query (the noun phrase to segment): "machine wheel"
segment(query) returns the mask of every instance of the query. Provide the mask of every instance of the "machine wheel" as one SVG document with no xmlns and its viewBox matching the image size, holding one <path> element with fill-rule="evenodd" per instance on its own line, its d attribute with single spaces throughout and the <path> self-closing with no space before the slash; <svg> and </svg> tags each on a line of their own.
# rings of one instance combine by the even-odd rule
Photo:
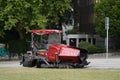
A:
<svg viewBox="0 0 120 80">
<path fill-rule="evenodd" d="M 37 60 L 36 65 L 37 68 L 41 68 L 41 64 L 40 60 Z"/>
<path fill-rule="evenodd" d="M 24 67 L 33 67 L 33 65 L 32 61 L 24 61 L 23 64 Z"/>
<path fill-rule="evenodd" d="M 30 58 L 32 57 L 28 55 L 30 54 L 24 54 L 23 59 L 23 66 L 26 67 L 31 67 L 35 66 L 35 62 L 34 59 Z"/>
</svg>

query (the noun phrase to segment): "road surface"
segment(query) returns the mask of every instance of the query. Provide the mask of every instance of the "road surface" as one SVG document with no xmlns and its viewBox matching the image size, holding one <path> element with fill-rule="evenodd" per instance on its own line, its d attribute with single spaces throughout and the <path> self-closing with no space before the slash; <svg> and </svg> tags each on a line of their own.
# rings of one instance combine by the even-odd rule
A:
<svg viewBox="0 0 120 80">
<path fill-rule="evenodd" d="M 87 67 L 87 68 L 98 69 L 120 69 L 120 58 L 113 58 L 109 59 L 89 59 L 87 60 L 91 62 Z"/>
<path fill-rule="evenodd" d="M 103 59 L 88 59 L 88 61 L 92 62 L 86 67 L 89 69 L 120 69 L 120 58 L 115 58 L 107 59 L 101 58 Z M 0 68 L 3 67 L 8 67 L 19 68 L 23 68 L 22 65 L 21 66 L 19 62 L 21 61 L 0 61 Z"/>
<path fill-rule="evenodd" d="M 20 66 L 20 61 L 0 61 L 0 67 L 12 67 L 19 68 L 23 66 L 21 64 Z"/>
</svg>

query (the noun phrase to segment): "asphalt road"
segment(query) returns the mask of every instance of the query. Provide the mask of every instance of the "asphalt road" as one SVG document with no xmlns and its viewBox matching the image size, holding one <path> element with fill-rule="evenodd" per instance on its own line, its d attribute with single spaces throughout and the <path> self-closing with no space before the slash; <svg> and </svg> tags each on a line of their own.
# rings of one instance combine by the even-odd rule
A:
<svg viewBox="0 0 120 80">
<path fill-rule="evenodd" d="M 86 67 L 86 68 L 91 69 L 120 69 L 120 58 L 113 58 L 107 59 L 102 58 L 98 59 L 88 59 L 89 62 L 92 62 L 87 66 Z M 21 66 L 19 62 L 21 61 L 0 61 L 0 68 L 4 67 L 8 67 L 19 68 L 23 68 L 22 65 Z"/>
<path fill-rule="evenodd" d="M 91 62 L 87 67 L 87 68 L 98 69 L 120 69 L 120 58 L 113 58 L 107 59 L 101 58 L 103 59 L 89 59 L 87 60 Z"/>
<path fill-rule="evenodd" d="M 20 61 L 0 61 L 0 67 L 8 67 L 19 68 L 23 66 L 21 64 L 20 66 Z"/>
</svg>

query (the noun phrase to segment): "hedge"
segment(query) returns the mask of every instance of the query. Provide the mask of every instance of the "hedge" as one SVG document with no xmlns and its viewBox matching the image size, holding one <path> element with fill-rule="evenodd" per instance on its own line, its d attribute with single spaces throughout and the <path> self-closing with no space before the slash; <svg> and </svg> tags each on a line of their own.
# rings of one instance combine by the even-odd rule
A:
<svg viewBox="0 0 120 80">
<path fill-rule="evenodd" d="M 89 50 L 87 51 L 91 54 L 96 53 L 100 53 L 104 52 L 104 48 L 102 48 L 98 46 L 91 44 L 88 42 L 82 41 L 80 42 L 78 47 L 81 48 L 85 48 L 83 49 Z"/>
</svg>

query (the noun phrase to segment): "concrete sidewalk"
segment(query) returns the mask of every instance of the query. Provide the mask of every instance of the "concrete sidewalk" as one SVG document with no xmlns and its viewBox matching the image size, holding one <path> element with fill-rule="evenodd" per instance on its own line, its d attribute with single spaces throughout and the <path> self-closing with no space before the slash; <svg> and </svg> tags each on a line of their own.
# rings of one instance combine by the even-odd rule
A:
<svg viewBox="0 0 120 80">
<path fill-rule="evenodd" d="M 20 61 L 0 61 L 0 68 L 7 68 L 5 67 L 10 68 L 22 68 L 22 65 L 20 65 Z"/>
<path fill-rule="evenodd" d="M 90 69 L 120 69 L 120 55 L 116 55 L 110 54 L 109 55 L 108 59 L 105 58 L 105 53 L 101 54 L 97 54 L 89 55 L 88 57 L 88 61 L 91 63 L 85 67 L 87 68 Z M 20 64 L 20 62 L 18 59 L 17 61 L 15 60 L 8 61 L 8 58 L 6 61 L 2 61 L 4 60 L 0 61 L 0 67 L 22 67 L 23 69 L 22 65 L 18 65 Z"/>
<path fill-rule="evenodd" d="M 96 54 L 88 55 L 88 60 L 90 63 L 87 67 L 87 68 L 100 69 L 120 69 L 120 53 L 108 53 L 108 57 L 106 60 L 106 53 L 99 53 L 101 54 Z"/>
<path fill-rule="evenodd" d="M 91 62 L 87 67 L 87 68 L 98 69 L 120 69 L 120 58 L 112 58 L 108 59 L 89 59 L 87 60 Z"/>
<path fill-rule="evenodd" d="M 113 58 L 109 59 L 89 59 L 87 60 L 91 62 L 91 63 L 85 67 L 87 68 L 85 69 L 120 69 L 120 58 Z M 23 65 L 20 65 L 20 61 L 0 61 L 0 68 L 3 67 L 7 67 L 11 68 L 9 67 L 18 68 L 25 68 L 21 66 Z"/>
</svg>

